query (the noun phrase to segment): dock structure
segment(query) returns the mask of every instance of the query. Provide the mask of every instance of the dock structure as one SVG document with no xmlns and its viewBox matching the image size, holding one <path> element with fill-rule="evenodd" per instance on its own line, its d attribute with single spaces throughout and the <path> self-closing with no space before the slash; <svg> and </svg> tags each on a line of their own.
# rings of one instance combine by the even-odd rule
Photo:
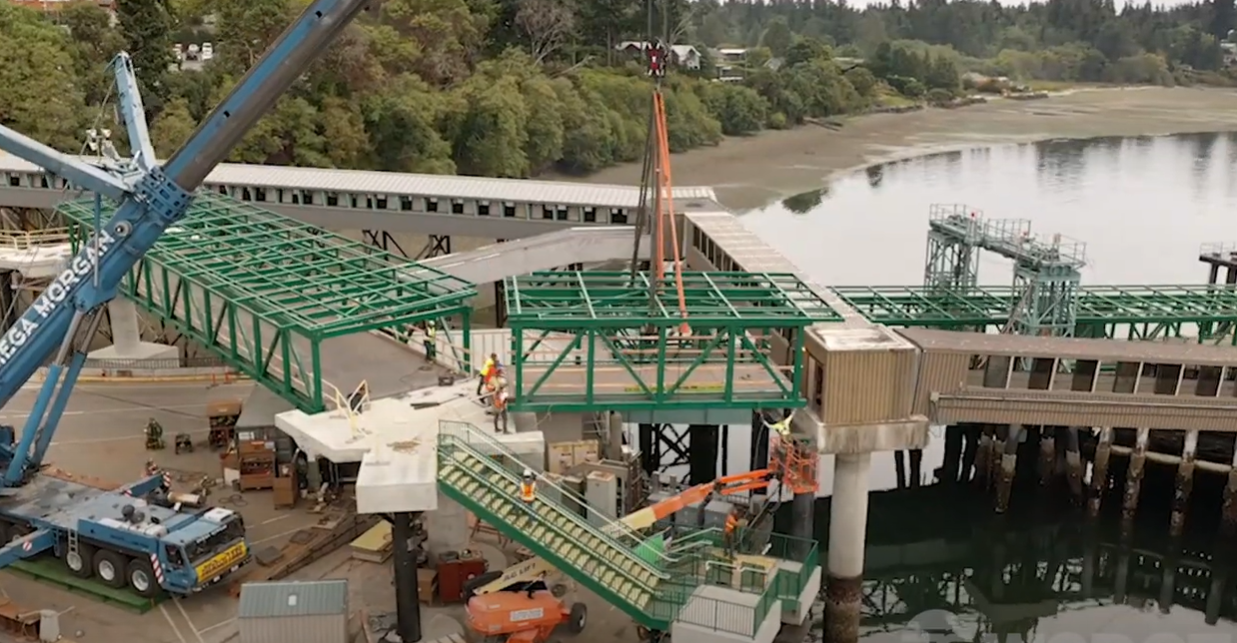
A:
<svg viewBox="0 0 1237 643">
<path fill-rule="evenodd" d="M 1200 286 L 1082 287 L 1085 246 L 1061 237 L 1033 237 L 1026 222 L 991 219 L 964 205 L 932 209 L 923 285 L 893 290 L 820 286 L 715 202 L 711 189 L 690 187 L 677 194 L 684 266 L 682 303 L 672 289 L 651 298 L 645 273 L 614 272 L 613 263 L 649 258 L 649 243 L 622 226 L 634 203 L 631 190 L 475 179 L 346 181 L 335 174 L 273 170 L 251 176 L 227 167 L 217 189 L 201 193 L 191 215 L 154 248 L 123 285 L 127 300 L 253 377 L 286 405 L 271 420 L 311 455 L 310 485 L 320 482 L 317 458 L 361 463 L 357 501 L 370 513 L 428 512 L 433 547 L 459 547 L 465 506 L 512 533 L 532 527 L 501 492 L 513 478 L 502 462 L 543 469 L 547 441 L 600 424 L 605 444 L 618 454 L 624 421 L 639 425 L 641 449 L 665 443 L 685 424 L 692 443 L 684 450 L 697 483 L 715 479 L 719 436 L 729 424 L 751 423 L 760 432 L 789 417 L 789 443 L 836 457 L 827 562 L 813 580 L 804 552 L 811 550 L 814 491 L 795 492 L 785 580 L 776 572 L 746 612 L 742 640 L 764 641 L 770 623 L 801 623 L 807 612 L 794 594 L 824 584 L 831 641 L 850 642 L 857 637 L 872 452 L 922 450 L 931 424 L 981 428 L 974 460 L 983 477 L 997 480 L 997 509 L 1003 511 L 1022 433 L 1060 436 L 1073 487 L 1082 492 L 1079 440 L 1100 427 L 1093 488 L 1107 485 L 1107 458 L 1123 453 L 1111 434 L 1124 426 L 1135 429 L 1124 506 L 1133 515 L 1152 430 L 1184 431 L 1178 483 L 1188 499 L 1200 432 L 1233 432 L 1237 347 L 1228 346 L 1237 317 L 1237 281 L 1217 282 L 1221 268 L 1237 275 L 1226 249 L 1199 253 L 1213 267 L 1211 283 Z M 584 558 L 573 538 L 592 538 L 613 572 L 599 589 L 649 629 L 681 627 L 675 638 L 706 638 L 721 630 L 719 623 L 696 623 L 722 590 L 707 582 L 686 588 L 665 583 L 667 570 L 639 557 L 640 545 L 565 514 L 559 502 L 535 525 L 553 538 L 542 555 L 566 567 Z M 381 227 L 398 220 L 438 225 L 431 246 L 445 252 L 451 234 L 502 239 L 552 233 L 442 257 L 402 257 Z M 488 435 L 472 377 L 491 353 L 507 364 L 514 389 L 511 433 Z M 0 247 L 0 265 L 50 274 L 59 247 L 80 243 L 94 216 L 86 202 L 58 203 L 71 229 L 33 264 Z M 479 284 L 494 284 L 508 313 L 506 329 L 473 329 L 470 304 Z M 0 165 L 9 187 L 0 187 L 0 204 L 61 191 L 59 183 Z M 978 286 L 978 255 L 993 252 L 1014 261 L 1015 283 L 1004 289 Z M 136 321 L 124 322 L 111 359 L 142 359 Z M 363 243 L 324 230 L 322 224 L 344 229 L 363 225 Z M 771 441 L 754 444 L 753 468 L 766 467 Z M 1044 459 L 1056 458 L 1054 445 L 1044 438 Z M 1232 504 L 1237 507 L 1237 476 L 1230 475 Z M 1172 337 L 1176 342 L 1124 342 Z"/>
</svg>

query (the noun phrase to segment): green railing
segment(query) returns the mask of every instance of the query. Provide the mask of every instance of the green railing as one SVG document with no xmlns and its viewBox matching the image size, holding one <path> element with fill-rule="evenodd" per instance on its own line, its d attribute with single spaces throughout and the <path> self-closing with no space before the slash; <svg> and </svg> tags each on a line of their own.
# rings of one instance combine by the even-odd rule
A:
<svg viewBox="0 0 1237 643">
<path fill-rule="evenodd" d="M 439 441 L 440 456 L 444 453 L 455 460 L 455 452 L 462 451 L 504 477 L 510 484 L 503 489 L 482 477 L 476 477 L 477 481 L 488 488 L 494 493 L 504 497 L 513 497 L 521 481 L 524 465 L 516 465 L 517 457 L 504 449 L 502 453 L 486 453 L 486 447 L 478 449 L 477 445 L 487 440 L 501 448 L 500 443 L 474 429 L 464 432 L 469 437 L 461 437 L 456 431 L 448 432 L 440 428 Z M 589 523 L 578 513 L 560 503 L 555 502 L 543 491 L 538 492 L 538 499 L 555 509 L 557 513 L 573 523 L 599 537 L 602 541 L 621 552 L 626 552 L 635 563 L 659 579 L 667 575 L 658 567 L 639 557 L 632 546 L 625 544 L 595 525 Z M 632 577 L 631 581 L 643 585 L 636 578 Z M 565 537 L 571 539 L 569 534 L 561 533 Z M 440 425 L 449 422 L 441 420 Z"/>
<path fill-rule="evenodd" d="M 819 565 L 819 544 L 814 540 L 774 533 L 770 535 L 765 555 L 782 560 L 801 564 L 797 572 L 780 567 L 776 582 L 778 595 L 784 602 L 783 610 L 797 610 L 799 606 L 799 596 Z"/>
<path fill-rule="evenodd" d="M 561 510 L 576 522 L 594 531 L 599 531 L 606 542 L 622 550 L 633 551 L 645 541 L 645 536 L 629 526 L 594 508 L 575 491 L 553 483 L 543 475 L 537 473 L 537 483 L 540 497 Z M 527 466 L 499 440 L 469 423 L 449 420 L 439 420 L 439 436 L 448 435 L 480 452 L 482 456 L 500 466 L 504 475 L 518 485 Z M 656 573 L 657 561 L 648 561 L 646 568 Z M 555 495 L 561 500 L 554 501 Z"/>
</svg>

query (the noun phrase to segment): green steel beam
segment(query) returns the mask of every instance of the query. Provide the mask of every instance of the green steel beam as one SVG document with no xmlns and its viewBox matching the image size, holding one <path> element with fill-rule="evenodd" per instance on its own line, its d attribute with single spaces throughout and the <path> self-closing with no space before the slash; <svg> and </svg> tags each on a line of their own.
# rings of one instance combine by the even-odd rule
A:
<svg viewBox="0 0 1237 643">
<path fill-rule="evenodd" d="M 530 328 L 549 329 L 553 328 L 574 329 L 589 327 L 639 328 L 645 325 L 679 324 L 678 290 L 668 278 L 652 306 L 649 297 L 650 275 L 638 272 L 634 279 L 629 272 L 585 272 L 551 271 L 506 279 L 505 289 L 509 324 L 520 323 Z M 688 272 L 683 274 L 683 289 L 687 318 L 693 326 L 739 322 L 751 325 L 795 325 L 842 320 L 841 316 L 794 274 L 727 272 Z"/>
<path fill-rule="evenodd" d="M 621 272 L 543 272 L 507 280 L 508 323 L 513 333 L 512 359 L 515 389 L 512 409 L 524 411 L 556 410 L 570 412 L 600 409 L 623 410 L 796 408 L 805 405 L 800 389 L 803 329 L 817 322 L 840 321 L 842 317 L 794 275 L 728 272 L 683 274 L 683 294 L 690 335 L 680 335 L 681 317 L 677 287 L 668 283 L 651 302 L 649 295 L 650 275 Z M 790 365 L 779 366 L 770 358 L 772 336 L 793 337 Z"/>
<path fill-rule="evenodd" d="M 1221 285 L 1135 285 L 1131 286 L 1082 286 L 1078 297 L 1077 336 L 1141 339 L 1181 335 L 1191 327 L 1197 328 L 1200 340 L 1212 338 L 1222 329 L 1229 329 L 1237 320 L 1237 287 Z M 840 297 L 873 322 L 894 326 L 914 326 L 956 329 L 999 328 L 1006 324 L 1016 303 L 1017 290 L 1007 287 L 982 287 L 965 294 L 934 292 L 923 287 L 863 287 L 833 287 Z"/>
<path fill-rule="evenodd" d="M 168 231 L 126 277 L 119 292 L 308 413 L 324 410 L 320 343 L 327 339 L 375 330 L 398 330 L 425 320 L 465 314 L 468 300 L 477 293 L 472 285 L 444 273 L 332 233 L 208 191 L 199 192 L 185 219 Z M 94 222 L 93 199 L 66 202 L 60 209 L 69 226 L 73 245 L 88 241 Z M 113 214 L 109 204 L 101 215 L 105 221 Z"/>
</svg>

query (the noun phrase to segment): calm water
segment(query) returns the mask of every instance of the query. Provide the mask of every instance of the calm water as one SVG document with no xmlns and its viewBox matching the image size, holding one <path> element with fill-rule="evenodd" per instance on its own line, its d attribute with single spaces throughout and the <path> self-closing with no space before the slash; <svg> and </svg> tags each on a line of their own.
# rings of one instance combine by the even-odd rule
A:
<svg viewBox="0 0 1237 643">
<path fill-rule="evenodd" d="M 1174 543 L 1167 538 L 1168 472 L 1149 471 L 1135 534 L 1123 541 L 1112 515 L 1090 525 L 1058 493 L 1037 491 L 1032 484 L 1015 490 L 1013 513 L 1002 519 L 993 516 L 990 498 L 969 488 L 929 484 L 943 447 L 939 433 L 923 459 L 923 487 L 897 490 L 892 454 L 879 454 L 873 462 L 865 609 L 866 641 L 901 641 L 910 617 L 930 609 L 949 612 L 963 640 L 973 640 L 976 633 L 1079 642 L 1092 633 L 1124 634 L 1139 642 L 1153 634 L 1237 636 L 1237 568 L 1231 561 L 1236 543 L 1215 537 L 1219 480 L 1199 479 L 1186 536 Z M 1088 243 L 1084 283 L 1198 284 L 1206 280 L 1206 269 L 1196 261 L 1200 243 L 1237 240 L 1237 135 L 1195 135 L 1175 137 L 1062 141 L 941 154 L 878 166 L 834 180 L 825 190 L 796 197 L 748 214 L 744 221 L 823 284 L 911 285 L 921 283 L 929 204 L 966 203 L 993 218 L 1026 218 L 1037 234 L 1059 233 Z M 1007 284 L 1010 267 L 997 257 L 981 262 L 981 283 Z M 816 536 L 827 542 L 828 499 L 818 500 Z M 828 494 L 832 462 L 822 462 L 822 493 Z M 732 453 L 730 471 L 746 469 L 746 461 Z"/>
</svg>

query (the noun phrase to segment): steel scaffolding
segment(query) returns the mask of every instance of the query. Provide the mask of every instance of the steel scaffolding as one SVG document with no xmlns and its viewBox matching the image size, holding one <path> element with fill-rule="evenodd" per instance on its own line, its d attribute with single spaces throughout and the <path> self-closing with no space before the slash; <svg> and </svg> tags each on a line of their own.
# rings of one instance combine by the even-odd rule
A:
<svg viewBox="0 0 1237 643">
<path fill-rule="evenodd" d="M 1081 270 L 1085 263 L 1085 244 L 1059 235 L 1044 240 L 1031 234 L 1029 221 L 1018 219 L 985 220 L 980 211 L 965 205 L 938 205 L 931 206 L 929 236 L 925 272 L 925 287 L 933 296 L 947 293 L 964 296 L 977 288 L 979 251 L 993 252 L 1014 262 L 1013 286 L 1009 303 L 1009 326 L 1002 330 L 1025 335 L 1072 336 L 1076 327 Z"/>
</svg>

